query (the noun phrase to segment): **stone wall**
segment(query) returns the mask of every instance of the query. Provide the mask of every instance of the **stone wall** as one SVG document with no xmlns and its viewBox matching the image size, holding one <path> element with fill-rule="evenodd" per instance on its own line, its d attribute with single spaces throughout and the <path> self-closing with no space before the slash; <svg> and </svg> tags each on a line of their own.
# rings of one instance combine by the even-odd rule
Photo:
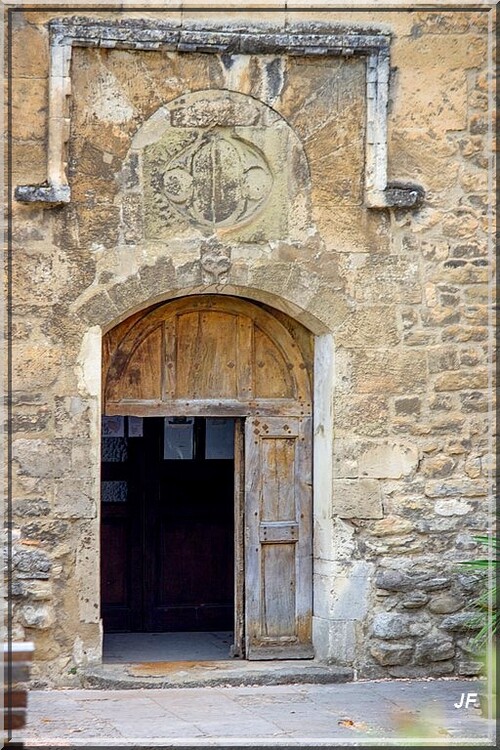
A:
<svg viewBox="0 0 500 750">
<path fill-rule="evenodd" d="M 475 674 L 478 667 L 468 652 L 467 614 L 478 589 L 477 579 L 459 570 L 458 561 L 478 553 L 472 537 L 488 528 L 490 452 L 488 404 L 489 287 L 492 271 L 488 254 L 488 12 L 415 11 L 406 13 L 286 12 L 273 15 L 273 25 L 322 22 L 379 25 L 392 33 L 389 117 L 389 178 L 422 184 L 426 198 L 418 209 L 368 209 L 363 200 L 366 101 L 364 61 L 355 57 L 295 57 L 77 48 L 73 54 L 68 170 L 72 202 L 53 208 L 14 202 L 12 271 L 13 379 L 13 556 L 14 636 L 35 640 L 38 684 L 70 682 L 75 668 L 99 660 L 101 638 L 98 600 L 100 333 L 154 301 L 208 291 L 257 299 L 297 318 L 317 335 L 332 334 L 335 350 L 333 387 L 333 484 L 325 490 L 328 509 L 315 519 L 315 615 L 315 646 L 321 659 L 352 666 L 363 677 Z M 162 109 L 190 92 L 210 91 L 188 115 L 194 140 L 208 127 L 206 97 L 226 106 L 227 150 L 247 148 L 248 166 L 274 175 L 264 199 L 257 190 L 233 226 L 224 211 L 204 224 L 170 200 L 152 210 L 157 158 L 179 178 L 179 126 L 139 141 Z M 41 9 L 13 14 L 13 186 L 43 182 L 47 177 L 48 21 L 57 14 Z M 187 10 L 167 16 L 181 24 L 215 20 L 214 14 Z M 224 14 L 225 23 L 260 23 L 262 13 Z M 89 12 L 88 17 L 115 19 L 117 14 Z M 148 19 L 166 16 L 149 10 Z"/>
</svg>

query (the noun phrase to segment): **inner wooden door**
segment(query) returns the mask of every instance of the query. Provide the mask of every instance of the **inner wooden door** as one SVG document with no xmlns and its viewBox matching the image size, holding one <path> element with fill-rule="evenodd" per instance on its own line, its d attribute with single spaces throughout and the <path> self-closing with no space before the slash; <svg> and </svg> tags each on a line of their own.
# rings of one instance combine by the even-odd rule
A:
<svg viewBox="0 0 500 750">
<path fill-rule="evenodd" d="M 235 475 L 234 452 L 234 419 L 181 417 L 175 418 L 152 417 L 142 419 L 116 417 L 107 419 L 106 425 L 116 424 L 116 436 L 103 436 L 102 487 L 102 545 L 101 560 L 102 612 L 105 632 L 155 632 L 232 630 L 234 621 L 235 582 L 234 577 L 234 503 Z"/>
</svg>

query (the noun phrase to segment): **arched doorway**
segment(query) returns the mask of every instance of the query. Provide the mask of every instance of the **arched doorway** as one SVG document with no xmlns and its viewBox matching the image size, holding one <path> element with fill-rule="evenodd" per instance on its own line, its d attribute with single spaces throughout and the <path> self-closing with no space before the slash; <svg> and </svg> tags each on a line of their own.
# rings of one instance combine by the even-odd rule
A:
<svg viewBox="0 0 500 750">
<path fill-rule="evenodd" d="M 103 480 L 110 483 L 102 497 L 103 623 L 131 629 L 170 630 L 194 630 L 234 620 L 234 653 L 253 659 L 305 658 L 313 656 L 311 641 L 312 601 L 312 395 L 312 347 L 310 334 L 284 314 L 245 300 L 226 296 L 204 295 L 185 297 L 135 314 L 105 334 L 103 349 L 103 413 L 114 420 L 125 452 L 130 455 L 128 476 L 119 476 L 121 461 L 103 461 Z"/>
</svg>

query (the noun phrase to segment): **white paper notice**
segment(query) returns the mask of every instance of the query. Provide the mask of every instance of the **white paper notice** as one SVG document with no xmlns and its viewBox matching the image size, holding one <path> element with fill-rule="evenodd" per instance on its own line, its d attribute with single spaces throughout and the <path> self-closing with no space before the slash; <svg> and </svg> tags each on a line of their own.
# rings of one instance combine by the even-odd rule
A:
<svg viewBox="0 0 500 750">
<path fill-rule="evenodd" d="M 128 436 L 136 438 L 143 436 L 143 417 L 128 416 Z"/>
<path fill-rule="evenodd" d="M 185 459 L 193 459 L 193 436 L 194 418 L 185 418 L 185 421 L 176 420 L 176 418 L 165 418 L 164 423 L 164 459 L 176 460 Z"/>
<path fill-rule="evenodd" d="M 206 444 L 205 455 L 206 459 L 230 459 L 234 458 L 234 419 L 230 418 L 206 418 Z"/>
<path fill-rule="evenodd" d="M 102 435 L 106 437 L 124 437 L 124 416 L 102 416 Z"/>
</svg>

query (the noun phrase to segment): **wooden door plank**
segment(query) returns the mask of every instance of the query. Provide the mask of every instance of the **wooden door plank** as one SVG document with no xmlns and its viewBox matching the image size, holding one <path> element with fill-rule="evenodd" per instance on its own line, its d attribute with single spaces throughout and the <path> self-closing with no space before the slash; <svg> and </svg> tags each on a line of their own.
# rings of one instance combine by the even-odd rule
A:
<svg viewBox="0 0 500 750">
<path fill-rule="evenodd" d="M 254 351 L 254 328 L 253 321 L 244 315 L 237 318 L 237 341 L 236 345 L 237 367 L 237 376 L 238 380 L 237 387 L 237 391 L 238 399 L 247 402 L 253 399 L 255 394 L 254 385 L 254 370 L 253 363 L 255 358 Z"/>
<path fill-rule="evenodd" d="M 175 400 L 176 396 L 177 368 L 177 317 L 166 319 L 163 329 L 163 341 L 165 360 L 164 379 L 162 393 L 162 401 L 168 401 Z"/>
<path fill-rule="evenodd" d="M 107 400 L 105 413 L 108 415 L 153 416 L 196 416 L 233 417 L 258 416 L 268 417 L 277 416 L 296 416 L 300 406 L 295 400 L 287 399 L 248 400 L 214 398 L 212 399 L 181 399 L 170 401 L 164 401 L 153 399 L 146 400 L 122 399 L 118 401 Z M 307 416 L 311 411 L 304 410 L 303 414 Z"/>
<path fill-rule="evenodd" d="M 246 651 L 248 659 L 311 658 L 313 654 L 311 639 L 312 610 L 311 469 L 311 419 L 271 417 L 263 419 L 252 418 L 247 420 L 245 454 L 246 494 L 245 500 L 246 530 L 245 544 L 246 582 Z"/>
<path fill-rule="evenodd" d="M 255 332 L 255 357 L 254 361 L 255 395 L 259 399 L 280 398 L 295 398 L 294 379 L 292 375 L 293 364 L 286 360 L 274 342 L 263 331 L 256 327 Z"/>
</svg>

